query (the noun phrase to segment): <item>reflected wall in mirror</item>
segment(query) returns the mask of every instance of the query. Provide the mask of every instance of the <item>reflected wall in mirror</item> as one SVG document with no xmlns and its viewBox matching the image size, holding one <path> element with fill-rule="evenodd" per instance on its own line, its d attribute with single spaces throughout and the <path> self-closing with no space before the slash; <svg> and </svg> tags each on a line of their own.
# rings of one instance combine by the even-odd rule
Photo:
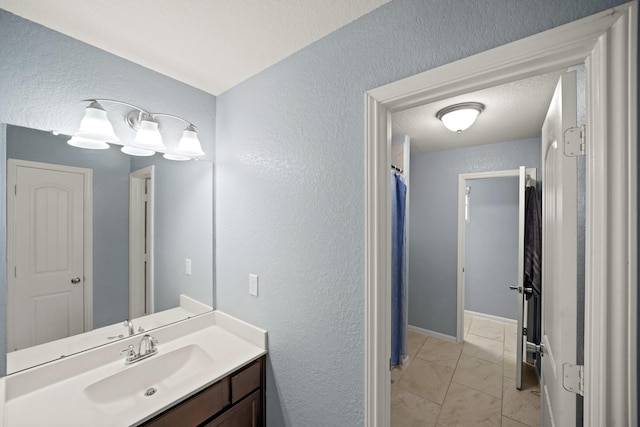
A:
<svg viewBox="0 0 640 427">
<path fill-rule="evenodd" d="M 106 150 L 92 150 L 73 147 L 66 143 L 69 137 L 31 129 L 6 125 L 8 254 L 7 331 L 7 374 L 19 370 L 181 319 L 208 309 L 213 305 L 213 247 L 212 238 L 213 232 L 213 164 L 207 161 L 174 162 L 162 158 L 160 154 L 150 157 L 129 157 L 114 146 Z M 133 329 L 122 323 L 133 317 Z M 130 248 L 130 242 L 140 247 L 140 252 Z M 77 196 L 71 193 L 74 184 Z M 134 277 L 130 284 L 130 272 Z"/>
</svg>

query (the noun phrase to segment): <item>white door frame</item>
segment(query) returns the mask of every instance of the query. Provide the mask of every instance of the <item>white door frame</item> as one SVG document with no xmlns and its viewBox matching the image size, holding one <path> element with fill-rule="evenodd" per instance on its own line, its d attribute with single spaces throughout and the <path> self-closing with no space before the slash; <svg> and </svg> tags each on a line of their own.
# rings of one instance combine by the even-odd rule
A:
<svg viewBox="0 0 640 427">
<path fill-rule="evenodd" d="M 7 333 L 12 330 L 13 307 L 9 296 L 16 293 L 13 290 L 15 286 L 15 276 L 11 274 L 16 264 L 15 241 L 16 237 L 15 232 L 15 198 L 8 195 L 15 194 L 17 171 L 18 166 L 52 170 L 80 174 L 84 175 L 84 182 L 83 195 L 84 199 L 83 220 L 84 224 L 83 237 L 84 277 L 83 281 L 84 309 L 84 332 L 91 331 L 93 327 L 93 179 L 93 169 L 15 159 L 7 159 L 7 166 L 7 246 Z"/>
<path fill-rule="evenodd" d="M 140 307 L 146 307 L 146 315 L 154 312 L 154 229 L 154 165 L 130 173 L 129 234 L 129 318 L 139 318 Z M 148 233 L 145 240 L 145 232 L 144 225 L 146 221 L 144 202 L 145 190 L 148 213 Z M 140 256 L 144 251 L 145 242 L 148 248 L 146 262 L 146 272 L 144 260 Z M 135 285 L 145 283 L 144 291 Z M 150 186 L 146 188 L 146 181 L 150 177 Z M 146 274 L 148 280 L 144 280 Z"/>
<path fill-rule="evenodd" d="M 390 161 L 390 113 L 578 64 L 585 63 L 587 87 L 587 180 L 585 322 L 585 369 L 584 426 L 611 425 L 614 419 L 619 425 L 637 425 L 636 301 L 637 265 L 637 0 L 603 12 L 369 91 L 365 95 L 366 216 L 365 303 L 365 426 L 384 427 L 390 423 L 390 211 L 390 192 L 388 176 Z"/>
<path fill-rule="evenodd" d="M 458 175 L 458 194 L 457 198 L 458 204 L 457 210 L 458 214 L 457 243 L 458 241 L 457 256 L 457 325 L 456 342 L 461 343 L 464 339 L 464 322 L 465 300 L 465 273 L 463 268 L 466 263 L 466 231 L 465 208 L 465 190 L 467 185 L 467 181 L 484 179 L 505 178 L 518 178 L 520 175 L 520 169 L 513 169 L 511 170 L 505 170 L 481 172 L 469 173 L 462 173 Z M 536 168 L 525 168 L 526 174 L 534 180 L 536 179 Z M 523 257 L 519 255 L 519 262 L 523 262 Z M 524 225 L 519 222 L 519 228 Z M 505 283 L 505 286 L 509 285 Z"/>
</svg>

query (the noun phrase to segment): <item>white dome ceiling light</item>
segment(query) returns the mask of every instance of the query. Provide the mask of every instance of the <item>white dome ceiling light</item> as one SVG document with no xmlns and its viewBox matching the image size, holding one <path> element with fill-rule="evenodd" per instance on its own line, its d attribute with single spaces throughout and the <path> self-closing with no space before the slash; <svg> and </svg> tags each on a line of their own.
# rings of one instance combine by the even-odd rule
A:
<svg viewBox="0 0 640 427">
<path fill-rule="evenodd" d="M 445 127 L 453 132 L 460 133 L 470 127 L 474 123 L 478 116 L 485 108 L 484 104 L 473 102 L 469 102 L 452 105 L 444 108 L 437 112 L 436 117 L 441 120 Z"/>
</svg>

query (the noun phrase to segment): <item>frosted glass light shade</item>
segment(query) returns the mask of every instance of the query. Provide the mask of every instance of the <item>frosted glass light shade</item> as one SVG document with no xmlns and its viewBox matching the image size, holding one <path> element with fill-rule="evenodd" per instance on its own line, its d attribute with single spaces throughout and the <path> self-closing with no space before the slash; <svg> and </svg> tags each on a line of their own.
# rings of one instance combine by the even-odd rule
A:
<svg viewBox="0 0 640 427">
<path fill-rule="evenodd" d="M 107 117 L 105 110 L 101 107 L 99 103 L 94 101 L 86 108 L 84 116 L 80 123 L 80 129 L 73 136 L 78 138 L 87 139 L 104 142 L 118 142 L 119 138 L 115 135 L 113 127 Z"/>
<path fill-rule="evenodd" d="M 166 159 L 176 161 L 186 161 L 191 159 L 191 157 L 180 155 L 168 153 L 166 153 L 162 156 Z"/>
<path fill-rule="evenodd" d="M 133 145 L 138 148 L 156 151 L 163 151 L 167 148 L 164 145 L 158 126 L 158 123 L 152 120 L 146 119 L 140 121 L 140 127 L 137 131 Z"/>
<path fill-rule="evenodd" d="M 179 142 L 177 150 L 178 154 L 190 157 L 197 157 L 202 156 L 205 154 L 202 149 L 198 136 L 193 126 L 190 126 L 183 131 L 183 135 Z"/>
<path fill-rule="evenodd" d="M 122 152 L 129 155 L 136 156 L 153 156 L 155 153 L 155 151 L 125 145 L 121 148 L 121 152 Z"/>
<path fill-rule="evenodd" d="M 68 143 L 66 144 L 76 147 L 88 149 L 95 149 L 100 150 L 109 148 L 109 144 L 103 141 L 101 141 L 74 136 L 66 142 Z"/>
<path fill-rule="evenodd" d="M 458 104 L 447 107 L 439 111 L 435 116 L 440 119 L 446 128 L 454 132 L 460 133 L 470 127 L 474 123 L 478 116 L 484 110 L 484 105 L 479 103 L 466 103 L 462 104 Z"/>
</svg>

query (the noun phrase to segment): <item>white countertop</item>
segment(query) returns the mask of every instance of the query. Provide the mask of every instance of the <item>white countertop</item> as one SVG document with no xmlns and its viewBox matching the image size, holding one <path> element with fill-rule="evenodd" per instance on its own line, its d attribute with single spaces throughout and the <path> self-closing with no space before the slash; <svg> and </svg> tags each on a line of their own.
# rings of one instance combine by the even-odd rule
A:
<svg viewBox="0 0 640 427">
<path fill-rule="evenodd" d="M 130 365 L 124 365 L 124 357 L 118 354 L 130 344 L 137 345 L 141 336 L 135 336 L 57 361 L 8 376 L 2 379 L 6 387 L 1 387 L 5 393 L 3 417 L 5 427 L 26 426 L 126 426 L 139 424 L 188 396 L 216 382 L 237 369 L 266 354 L 267 344 L 265 331 L 220 312 L 216 311 L 154 330 L 150 333 L 159 340 L 159 354 Z M 214 362 L 203 371 L 184 374 L 185 380 L 171 387 L 158 388 L 158 392 L 148 397 L 141 394 L 116 404 L 100 405 L 94 404 L 85 393 L 85 388 L 103 378 L 131 369 L 154 358 L 191 344 L 199 346 Z"/>
</svg>

